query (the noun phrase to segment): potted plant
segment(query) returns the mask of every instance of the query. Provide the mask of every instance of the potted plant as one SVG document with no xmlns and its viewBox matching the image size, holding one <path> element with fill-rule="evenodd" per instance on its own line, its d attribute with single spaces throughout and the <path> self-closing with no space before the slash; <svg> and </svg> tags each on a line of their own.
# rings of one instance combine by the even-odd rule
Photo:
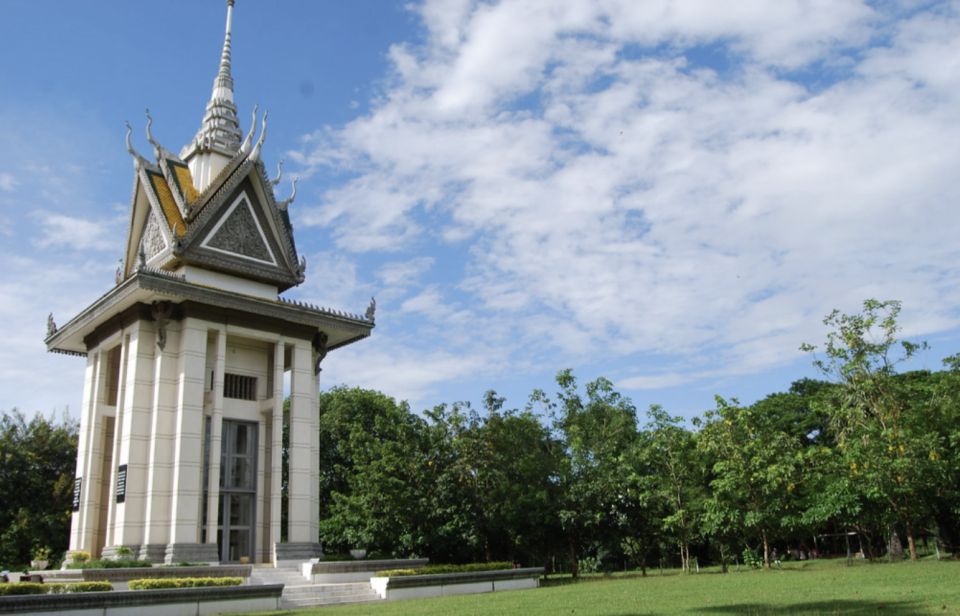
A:
<svg viewBox="0 0 960 616">
<path fill-rule="evenodd" d="M 33 553 L 30 565 L 33 570 L 45 570 L 49 565 L 49 560 L 51 552 L 49 548 L 42 546 L 35 549 Z"/>
</svg>

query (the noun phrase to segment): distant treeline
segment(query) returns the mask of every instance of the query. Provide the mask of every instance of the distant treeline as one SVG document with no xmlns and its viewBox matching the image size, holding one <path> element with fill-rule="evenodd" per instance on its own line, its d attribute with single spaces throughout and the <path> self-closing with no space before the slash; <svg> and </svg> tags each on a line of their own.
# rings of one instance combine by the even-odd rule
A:
<svg viewBox="0 0 960 616">
<path fill-rule="evenodd" d="M 899 302 L 866 301 L 861 314 L 829 314 L 827 340 L 820 348 L 804 345 L 827 380 L 802 380 L 749 406 L 722 399 L 690 425 L 653 405 L 644 415 L 602 377 L 580 387 L 570 369 L 557 374 L 555 393 L 534 390 L 523 409 L 507 409 L 497 393 L 488 391 L 479 412 L 466 403 L 442 404 L 420 415 L 378 391 L 339 387 L 321 395 L 321 536 L 328 553 L 362 547 L 376 554 L 429 556 L 434 562 L 507 560 L 571 571 L 705 564 L 769 564 L 775 559 L 852 552 L 870 559 L 902 553 L 913 559 L 922 547 L 946 554 L 960 552 L 960 355 L 945 360 L 947 370 L 897 373 L 897 366 L 924 346 L 896 339 Z"/>
</svg>

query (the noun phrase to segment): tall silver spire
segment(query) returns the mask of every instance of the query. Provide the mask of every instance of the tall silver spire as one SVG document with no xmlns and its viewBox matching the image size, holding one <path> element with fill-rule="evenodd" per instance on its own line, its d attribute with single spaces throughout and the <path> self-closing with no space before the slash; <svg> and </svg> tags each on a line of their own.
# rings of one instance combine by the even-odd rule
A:
<svg viewBox="0 0 960 616">
<path fill-rule="evenodd" d="M 234 0 L 227 0 L 227 12 L 224 42 L 218 72 L 214 80 L 211 97 L 207 104 L 201 127 L 191 143 L 185 148 L 181 155 L 187 157 L 206 152 L 215 152 L 231 157 L 239 151 L 243 135 L 240 130 L 236 106 L 234 102 L 233 81 L 231 73 L 231 31 Z"/>
</svg>

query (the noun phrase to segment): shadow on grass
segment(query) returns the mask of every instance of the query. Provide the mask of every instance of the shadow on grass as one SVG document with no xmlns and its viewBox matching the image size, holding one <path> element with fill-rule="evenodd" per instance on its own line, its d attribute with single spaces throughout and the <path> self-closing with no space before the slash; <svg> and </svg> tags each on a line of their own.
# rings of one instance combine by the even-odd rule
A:
<svg viewBox="0 0 960 616">
<path fill-rule="evenodd" d="M 915 602 L 903 602 L 852 600 L 835 600 L 818 602 L 796 603 L 785 605 L 770 605 L 759 603 L 747 603 L 697 608 L 695 612 L 710 614 L 739 614 L 758 615 L 775 614 L 779 615 L 788 614 L 812 615 L 817 614 L 851 614 L 855 615 L 880 613 L 901 616 L 917 616 L 930 613 Z"/>
</svg>

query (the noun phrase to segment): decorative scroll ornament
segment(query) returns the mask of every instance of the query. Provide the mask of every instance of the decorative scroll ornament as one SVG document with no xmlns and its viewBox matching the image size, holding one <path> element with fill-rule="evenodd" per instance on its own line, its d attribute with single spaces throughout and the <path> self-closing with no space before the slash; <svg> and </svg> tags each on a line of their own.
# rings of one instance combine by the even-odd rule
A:
<svg viewBox="0 0 960 616">
<path fill-rule="evenodd" d="M 281 211 L 286 211 L 289 205 L 293 203 L 296 198 L 297 194 L 297 183 L 299 179 L 298 177 L 294 177 L 292 181 L 292 193 L 290 197 L 284 200 L 277 203 L 277 208 Z"/>
<path fill-rule="evenodd" d="M 366 319 L 372 323 L 375 319 L 376 305 L 376 301 L 374 297 L 371 297 L 371 301 L 366 310 L 365 315 Z"/>
<path fill-rule="evenodd" d="M 173 312 L 173 307 L 171 303 L 167 301 L 154 301 L 151 305 L 151 317 L 156 321 L 157 335 L 157 345 L 162 352 L 165 348 L 167 335 L 166 327 Z"/>
<path fill-rule="evenodd" d="M 326 356 L 328 351 L 327 347 L 328 339 L 327 334 L 319 330 L 315 335 L 312 342 L 313 350 L 314 370 L 314 374 L 318 376 L 321 371 L 320 364 Z"/>
<path fill-rule="evenodd" d="M 125 123 L 127 130 L 125 138 L 126 146 L 128 152 L 135 160 L 135 165 L 138 163 L 146 165 L 148 161 L 134 149 L 131 138 L 132 132 L 132 127 L 128 121 Z"/>
<path fill-rule="evenodd" d="M 258 107 L 256 103 L 253 108 L 251 124 L 247 134 L 240 148 L 240 150 L 244 155 L 249 154 L 252 148 L 252 141 L 256 126 Z"/>
<path fill-rule="evenodd" d="M 258 139 L 249 158 L 252 161 L 256 161 L 260 158 L 262 146 L 266 136 L 268 112 L 266 110 L 262 116 L 261 127 L 261 131 Z"/>
<path fill-rule="evenodd" d="M 297 273 L 298 277 L 301 282 L 305 279 L 305 274 L 307 266 L 307 260 L 305 255 L 301 255 L 300 261 Z"/>
<path fill-rule="evenodd" d="M 57 332 L 57 326 L 54 320 L 53 314 L 49 312 L 47 320 L 47 337 L 49 338 Z"/>
<path fill-rule="evenodd" d="M 277 176 L 273 179 L 269 181 L 272 186 L 277 186 L 282 179 L 283 173 L 284 159 L 281 159 L 277 165 Z"/>
</svg>

